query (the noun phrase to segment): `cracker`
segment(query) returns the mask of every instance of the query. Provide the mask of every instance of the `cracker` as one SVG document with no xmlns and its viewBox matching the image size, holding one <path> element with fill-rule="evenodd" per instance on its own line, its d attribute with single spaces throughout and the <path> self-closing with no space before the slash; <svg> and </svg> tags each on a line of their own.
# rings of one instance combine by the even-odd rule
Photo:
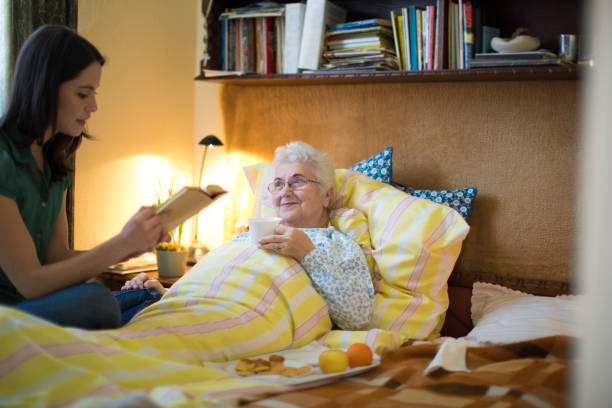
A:
<svg viewBox="0 0 612 408">
<path fill-rule="evenodd" d="M 235 367 L 235 372 L 239 375 L 244 376 L 267 375 L 281 375 L 289 377 L 294 377 L 304 375 L 309 373 L 313 370 L 309 364 L 301 367 L 289 367 L 284 365 L 284 357 L 279 355 L 271 355 L 268 360 L 260 358 L 252 359 L 243 359 L 239 360 Z"/>
</svg>

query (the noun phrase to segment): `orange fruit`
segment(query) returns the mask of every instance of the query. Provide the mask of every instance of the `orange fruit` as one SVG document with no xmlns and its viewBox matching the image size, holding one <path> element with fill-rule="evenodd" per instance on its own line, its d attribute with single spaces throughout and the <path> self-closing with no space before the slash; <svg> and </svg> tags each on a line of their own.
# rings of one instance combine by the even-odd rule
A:
<svg viewBox="0 0 612 408">
<path fill-rule="evenodd" d="M 323 352 L 319 356 L 319 365 L 323 373 L 333 373 L 342 372 L 346 370 L 349 364 L 349 360 L 347 354 L 342 350 L 328 350 Z"/>
<path fill-rule="evenodd" d="M 373 354 L 370 348 L 366 343 L 358 342 L 351 345 L 346 352 L 349 361 L 349 365 L 351 368 L 361 366 L 366 366 L 372 364 L 373 358 Z"/>
</svg>

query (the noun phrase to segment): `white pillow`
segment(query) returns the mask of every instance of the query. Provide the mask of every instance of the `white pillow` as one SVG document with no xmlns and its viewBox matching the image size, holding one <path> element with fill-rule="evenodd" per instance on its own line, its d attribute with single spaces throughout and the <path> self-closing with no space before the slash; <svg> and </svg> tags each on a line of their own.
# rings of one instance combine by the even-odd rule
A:
<svg viewBox="0 0 612 408">
<path fill-rule="evenodd" d="M 480 343 L 509 343 L 556 335 L 576 336 L 575 324 L 578 310 L 579 297 L 574 295 L 553 297 L 531 295 L 502 286 L 488 283 L 474 282 L 471 303 L 471 314 L 474 327 L 465 338 Z"/>
</svg>

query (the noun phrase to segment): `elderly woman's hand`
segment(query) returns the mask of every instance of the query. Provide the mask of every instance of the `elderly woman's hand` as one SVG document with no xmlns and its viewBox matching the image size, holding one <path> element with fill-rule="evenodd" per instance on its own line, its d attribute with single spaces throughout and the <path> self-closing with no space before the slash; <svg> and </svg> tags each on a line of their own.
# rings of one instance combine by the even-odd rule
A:
<svg viewBox="0 0 612 408">
<path fill-rule="evenodd" d="M 316 248 L 308 236 L 302 230 L 282 225 L 278 225 L 275 231 L 275 234 L 263 237 L 259 242 L 259 248 L 271 250 L 279 254 L 292 257 L 299 261 L 300 261 L 311 251 Z"/>
<path fill-rule="evenodd" d="M 152 278 L 147 274 L 143 272 L 131 279 L 125 282 L 121 289 L 122 290 L 131 290 L 147 288 L 153 288 L 161 294 L 165 294 L 168 290 L 156 279 Z"/>
</svg>

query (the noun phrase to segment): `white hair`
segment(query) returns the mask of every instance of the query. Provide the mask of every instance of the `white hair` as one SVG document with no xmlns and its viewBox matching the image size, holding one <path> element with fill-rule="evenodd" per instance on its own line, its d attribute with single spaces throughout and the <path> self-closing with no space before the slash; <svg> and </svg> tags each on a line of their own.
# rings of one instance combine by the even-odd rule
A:
<svg viewBox="0 0 612 408">
<path fill-rule="evenodd" d="M 321 192 L 324 193 L 335 186 L 335 168 L 332 160 L 328 154 L 320 151 L 308 144 L 300 141 L 295 141 L 279 147 L 275 150 L 275 155 L 273 163 L 276 166 L 287 163 L 305 163 L 311 167 L 319 184 Z"/>
</svg>

